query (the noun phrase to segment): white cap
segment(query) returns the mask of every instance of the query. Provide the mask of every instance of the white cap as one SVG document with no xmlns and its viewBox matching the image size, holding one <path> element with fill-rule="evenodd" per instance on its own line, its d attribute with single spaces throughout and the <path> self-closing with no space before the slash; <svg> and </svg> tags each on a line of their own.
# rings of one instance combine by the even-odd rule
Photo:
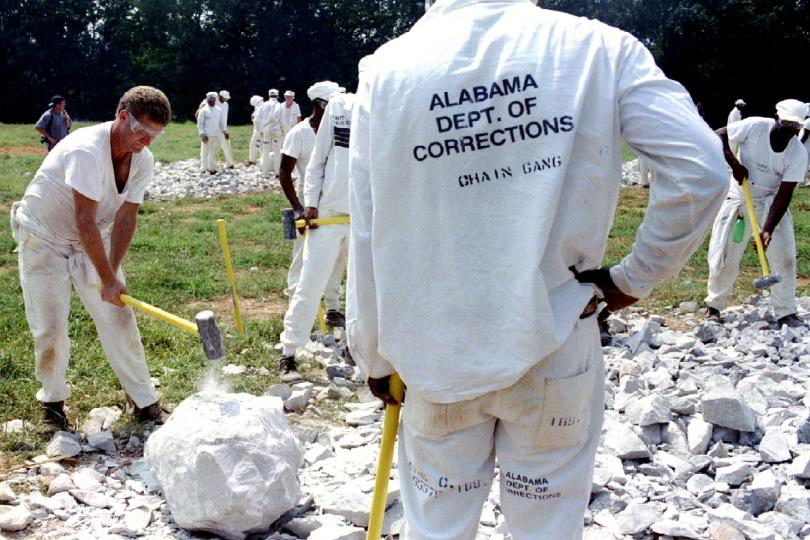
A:
<svg viewBox="0 0 810 540">
<path fill-rule="evenodd" d="M 292 90 L 288 90 L 284 92 L 284 96 L 286 97 L 287 96 L 293 97 L 295 96 L 295 92 L 291 91 Z"/>
<path fill-rule="evenodd" d="M 339 86 L 337 90 L 340 93 L 345 94 L 346 92 L 346 87 L 342 86 Z"/>
<path fill-rule="evenodd" d="M 255 107 L 263 103 L 264 99 L 259 95 L 255 95 L 251 97 L 249 102 L 251 106 Z"/>
<path fill-rule="evenodd" d="M 211 91 L 206 93 L 206 100 L 211 98 L 216 99 L 218 96 L 217 92 Z"/>
<path fill-rule="evenodd" d="M 219 92 L 219 96 L 220 96 L 224 99 L 230 99 L 231 96 L 227 90 L 222 90 Z"/>
<path fill-rule="evenodd" d="M 792 99 L 787 99 L 777 103 L 776 106 L 777 116 L 783 121 L 803 123 L 805 118 L 807 117 L 808 106 L 804 103 L 798 100 Z"/>
<path fill-rule="evenodd" d="M 737 99 L 735 102 L 735 106 L 746 106 L 746 102 L 742 99 Z"/>
<path fill-rule="evenodd" d="M 268 92 L 269 97 L 277 97 L 278 95 L 278 90 L 276 89 L 270 89 Z"/>
<path fill-rule="evenodd" d="M 338 87 L 337 83 L 330 81 L 321 81 L 314 84 L 308 88 L 307 93 L 309 99 L 314 101 L 316 99 L 328 100 L 331 95 L 337 91 Z"/>
</svg>

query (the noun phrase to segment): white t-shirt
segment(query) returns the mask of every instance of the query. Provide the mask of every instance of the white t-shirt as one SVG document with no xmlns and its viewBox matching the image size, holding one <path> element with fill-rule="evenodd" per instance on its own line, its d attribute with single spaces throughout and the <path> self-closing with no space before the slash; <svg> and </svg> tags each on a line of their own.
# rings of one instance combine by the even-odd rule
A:
<svg viewBox="0 0 810 540">
<path fill-rule="evenodd" d="M 315 145 L 306 172 L 304 195 L 304 206 L 317 208 L 319 215 L 323 217 L 349 214 L 349 204 L 348 180 L 349 176 L 349 148 L 352 119 L 352 108 L 354 101 L 354 94 L 348 93 L 335 95 L 329 101 L 317 133 Z"/>
<path fill-rule="evenodd" d="M 739 147 L 740 163 L 748 169 L 751 195 L 754 198 L 762 198 L 774 195 L 782 182 L 803 182 L 807 169 L 808 153 L 797 137 L 793 137 L 782 152 L 773 152 L 770 142 L 770 131 L 777 120 L 761 117 L 751 117 L 727 126 L 730 148 Z M 743 198 L 742 188 L 732 176 L 730 180 L 730 194 Z"/>
<path fill-rule="evenodd" d="M 99 203 L 96 215 L 96 224 L 103 233 L 112 226 L 118 209 L 126 202 L 141 204 L 148 184 L 153 177 L 154 159 L 147 147 L 138 153 L 133 153 L 128 179 L 121 194 L 117 189 L 111 156 L 110 133 L 112 121 L 77 130 L 60 142 L 47 156 L 27 188 L 16 216 L 19 223 L 41 237 L 62 244 L 80 244 L 80 238 L 75 222 L 74 190 Z"/>
<path fill-rule="evenodd" d="M 290 130 L 298 122 L 298 118 L 301 114 L 299 105 L 294 101 L 291 106 L 287 108 L 286 103 L 282 103 L 280 108 L 281 122 L 281 127 L 285 132 Z"/>
<path fill-rule="evenodd" d="M 282 153 L 294 158 L 297 160 L 296 167 L 299 177 L 295 187 L 299 199 L 303 199 L 303 190 L 307 167 L 315 144 L 316 132 L 312 127 L 308 118 L 293 126 L 287 134 L 283 144 Z"/>
<path fill-rule="evenodd" d="M 648 51 L 634 36 L 598 22 L 538 8 L 530 0 L 441 0 L 404 35 L 378 48 L 360 75 L 351 128 L 350 159 L 351 232 L 347 294 L 347 333 L 353 357 L 368 376 L 379 377 L 398 371 L 410 390 L 434 402 L 454 402 L 509 386 L 566 340 L 595 289 L 575 281 L 570 265 L 582 270 L 597 268 L 602 262 L 621 185 L 621 138 L 656 172 L 643 222 L 638 229 L 631 253 L 609 272 L 624 293 L 644 298 L 656 283 L 677 273 L 701 242 L 727 191 L 727 178 L 720 140 L 700 117 L 686 89 L 663 74 Z"/>
</svg>

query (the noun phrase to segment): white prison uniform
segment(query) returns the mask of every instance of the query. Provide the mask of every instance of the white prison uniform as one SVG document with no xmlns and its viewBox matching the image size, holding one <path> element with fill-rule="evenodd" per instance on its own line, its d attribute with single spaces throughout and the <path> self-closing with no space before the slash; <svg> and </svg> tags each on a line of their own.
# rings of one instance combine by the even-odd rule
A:
<svg viewBox="0 0 810 540">
<path fill-rule="evenodd" d="M 639 171 L 639 185 L 649 187 L 654 179 L 655 172 L 640 158 L 638 159 Z"/>
<path fill-rule="evenodd" d="M 94 321 L 106 356 L 124 389 L 140 408 L 157 402 L 157 394 L 151 381 L 134 314 L 130 307 L 119 308 L 102 300 L 97 288 L 99 280 L 96 270 L 83 248 L 75 221 L 74 190 L 97 202 L 96 224 L 108 249 L 111 228 L 118 210 L 125 202 L 140 204 L 153 173 L 154 159 L 148 149 L 133 154 L 129 176 L 123 191 L 119 193 L 115 181 L 110 145 L 111 122 L 78 130 L 60 142 L 44 160 L 20 202 L 12 206 L 12 231 L 19 249 L 19 271 L 28 324 L 34 339 L 35 373 L 42 386 L 36 398 L 44 402 L 63 401 L 71 395 L 65 379 L 70 353 L 68 330 L 71 282 Z M 123 282 L 123 270 L 119 269 L 118 278 Z"/>
<path fill-rule="evenodd" d="M 782 182 L 802 182 L 807 168 L 808 154 L 798 138 L 793 137 L 782 152 L 773 152 L 770 142 L 770 132 L 776 120 L 760 117 L 751 117 L 727 127 L 730 147 L 739 147 L 740 162 L 749 171 L 749 186 L 759 226 L 763 227 L 774 197 Z M 710 273 L 707 288 L 706 305 L 718 309 L 726 308 L 739 272 L 739 264 L 752 233 L 751 226 L 744 200 L 743 190 L 732 175 L 729 181 L 728 194 L 714 222 L 708 256 Z M 792 218 L 788 210 L 774 230 L 766 254 L 772 274 L 779 274 L 782 280 L 770 288 L 770 304 L 775 317 L 779 318 L 796 312 L 796 249 Z M 745 220 L 745 237 L 741 243 L 734 243 L 731 234 L 738 215 Z"/>
<path fill-rule="evenodd" d="M 315 143 L 306 171 L 304 187 L 304 206 L 317 208 L 319 218 L 348 214 L 348 149 L 351 131 L 351 118 L 354 94 L 342 94 L 331 99 L 327 106 L 316 136 Z M 350 224 L 334 224 L 307 231 L 303 254 L 303 264 L 297 285 L 284 319 L 284 330 L 280 336 L 285 356 L 294 354 L 296 350 L 307 343 L 316 316 L 320 299 L 342 253 L 348 250 Z"/>
<path fill-rule="evenodd" d="M 284 137 L 298 122 L 298 119 L 301 115 L 300 107 L 294 100 L 293 103 L 288 107 L 285 102 L 281 102 L 280 113 L 280 120 L 282 133 Z"/>
<path fill-rule="evenodd" d="M 273 153 L 273 163 L 272 170 L 277 176 L 280 165 L 280 148 L 281 134 L 279 112 L 280 103 L 274 98 L 271 98 L 260 107 L 259 113 L 263 139 L 262 143 L 261 162 L 261 170 L 263 174 L 267 174 L 271 171 L 270 164 L 270 154 Z"/>
<path fill-rule="evenodd" d="M 295 158 L 298 177 L 295 183 L 295 189 L 299 200 L 303 200 L 303 187 L 306 170 L 315 142 L 316 133 L 310 123 L 309 119 L 304 119 L 289 131 L 283 143 L 282 154 Z M 341 255 L 335 264 L 324 293 L 324 301 L 327 310 L 340 310 L 341 281 L 346 267 L 347 254 L 346 250 L 342 250 Z M 305 236 L 299 234 L 294 241 L 292 259 L 287 278 L 287 287 L 284 292 L 290 299 L 294 294 L 303 263 L 303 255 Z"/>
<path fill-rule="evenodd" d="M 223 133 L 226 129 L 220 109 L 216 106 L 207 105 L 198 112 L 197 120 L 198 134 L 208 136 L 208 142 L 201 142 L 201 157 L 200 170 L 214 171 L 217 169 L 216 158 L 216 150 L 219 145 Z"/>
<path fill-rule="evenodd" d="M 556 377 L 601 377 L 601 363 L 577 357 L 566 347 L 578 338 L 577 325 L 585 327 L 589 347 L 599 348 L 594 319 L 577 320 L 595 290 L 576 281 L 568 267 L 596 268 L 602 260 L 619 192 L 622 138 L 657 171 L 646 216 L 637 233 L 632 253 L 610 270 L 615 284 L 628 295 L 644 298 L 656 283 L 675 274 L 701 241 L 726 188 L 726 170 L 719 139 L 701 119 L 683 86 L 666 78 L 642 44 L 628 34 L 594 21 L 540 9 L 528 0 L 439 0 L 410 32 L 378 49 L 361 75 L 352 128 L 350 178 L 351 234 L 347 296 L 347 336 L 356 363 L 372 378 L 399 372 L 408 389 L 405 410 L 415 401 L 459 406 L 511 387 L 534 368 L 554 370 L 556 350 L 572 368 L 542 381 L 543 389 L 565 387 Z M 593 428 L 573 442 L 584 421 L 584 410 L 569 406 L 579 386 L 553 392 L 554 398 L 526 400 L 522 407 L 566 416 L 557 436 L 548 418 L 540 448 L 527 449 L 525 460 L 509 452 L 506 412 L 497 412 L 493 438 L 491 425 L 459 426 L 457 416 L 434 416 L 446 419 L 448 434 L 440 437 L 415 437 L 404 420 L 400 461 L 428 472 L 440 466 L 447 448 L 456 445 L 480 457 L 503 450 L 515 463 L 514 473 L 532 477 L 538 470 L 554 471 L 548 481 L 561 498 L 503 505 L 514 540 L 577 537 L 587 502 L 602 402 L 601 392 L 592 390 Z M 451 490 L 428 503 L 429 494 L 419 492 L 405 499 L 406 527 L 417 532 L 406 538 L 444 538 L 445 517 L 460 511 L 456 539 L 473 538 L 480 505 L 457 503 L 462 494 Z M 568 440 L 564 451 L 549 451 L 541 446 L 559 439 Z M 526 424 L 524 437 L 539 430 Z"/>
<path fill-rule="evenodd" d="M 219 140 L 225 159 L 227 166 L 233 166 L 234 164 L 233 157 L 229 142 L 223 135 Z M 217 106 L 220 110 L 222 115 L 222 124 L 224 133 L 228 131 L 228 120 L 229 104 L 226 100 L 225 102 L 218 102 Z"/>
<path fill-rule="evenodd" d="M 259 110 L 263 104 L 263 103 L 254 107 L 252 118 L 253 129 L 250 141 L 249 150 L 249 161 L 256 162 L 261 153 L 262 145 L 262 128 L 260 122 Z"/>
<path fill-rule="evenodd" d="M 742 114 L 739 108 L 735 106 L 731 111 L 728 116 L 727 121 L 727 126 L 735 122 L 742 120 Z"/>
</svg>

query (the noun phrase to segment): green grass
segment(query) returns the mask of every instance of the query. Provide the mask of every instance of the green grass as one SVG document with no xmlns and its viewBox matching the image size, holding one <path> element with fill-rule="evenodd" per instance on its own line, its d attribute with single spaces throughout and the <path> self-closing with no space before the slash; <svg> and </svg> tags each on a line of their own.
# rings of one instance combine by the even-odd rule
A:
<svg viewBox="0 0 810 540">
<path fill-rule="evenodd" d="M 274 374 L 277 357 L 271 346 L 278 341 L 286 301 L 282 294 L 292 246 L 283 240 L 278 214 L 288 204 L 280 193 L 260 193 L 238 197 L 172 202 L 145 202 L 140 211 L 138 230 L 125 263 L 129 286 L 134 296 L 190 319 L 199 310 L 214 305 L 225 334 L 229 362 L 255 367 L 265 366 Z M 34 395 L 39 385 L 33 375 L 33 348 L 25 317 L 6 211 L 12 201 L 19 199 L 43 157 L 38 149 L 38 137 L 29 126 L 2 125 L 0 133 L 0 267 L 0 423 L 16 417 L 36 421 L 40 413 Z M 124 395 L 102 352 L 91 320 L 77 299 L 73 300 L 69 331 L 72 343 L 68 380 L 72 386 L 71 417 L 80 419 L 93 407 L 125 404 Z M 145 316 L 137 316 L 152 376 L 160 378 L 164 403 L 176 404 L 193 392 L 209 368 L 196 338 Z M 701 300 L 706 293 L 706 243 L 679 275 L 658 287 L 652 296 L 639 304 L 652 312 L 688 300 Z M 623 190 L 617 216 L 610 237 L 605 264 L 615 263 L 630 250 L 637 227 L 643 217 L 649 191 L 642 189 Z M 199 149 L 195 125 L 188 123 L 170 125 L 165 136 L 151 148 L 158 159 L 165 162 L 196 157 Z M 229 240 L 247 329 L 243 337 L 235 333 L 227 281 L 216 229 L 217 218 L 227 219 Z M 799 275 L 809 276 L 807 239 L 810 228 L 808 190 L 800 189 L 792 205 L 799 248 Z M 757 272 L 756 258 L 751 250 L 743 261 L 743 273 L 735 291 L 738 300 L 753 292 L 750 285 Z M 272 376 L 237 377 L 232 383 L 235 390 L 261 394 L 276 378 Z M 245 160 L 252 126 L 236 126 L 231 129 L 235 159 Z M 0 437 L 0 466 L 2 470 L 2 452 L 12 450 L 21 437 Z M 808 287 L 800 281 L 799 294 L 808 294 Z M 632 153 L 624 146 L 625 159 L 632 159 Z M 41 450 L 42 440 L 35 440 L 35 451 Z"/>
</svg>

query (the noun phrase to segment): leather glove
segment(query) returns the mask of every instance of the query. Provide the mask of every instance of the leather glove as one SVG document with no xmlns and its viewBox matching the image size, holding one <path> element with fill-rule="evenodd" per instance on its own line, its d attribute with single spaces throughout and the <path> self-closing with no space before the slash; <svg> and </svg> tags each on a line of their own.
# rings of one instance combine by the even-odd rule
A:
<svg viewBox="0 0 810 540">
<path fill-rule="evenodd" d="M 390 392 L 389 384 L 390 380 L 390 376 L 386 376 L 382 378 L 374 378 L 370 377 L 367 379 L 367 383 L 372 394 L 383 401 L 386 405 L 396 405 L 400 404 Z M 404 392 L 402 402 L 404 403 Z"/>
<path fill-rule="evenodd" d="M 574 273 L 574 277 L 581 283 L 591 283 L 597 286 L 602 292 L 604 296 L 603 300 L 606 302 L 608 310 L 612 312 L 622 309 L 638 301 L 637 298 L 627 295 L 620 290 L 615 284 L 612 279 L 608 268 L 600 268 L 578 272 L 573 265 L 569 269 Z"/>
</svg>

